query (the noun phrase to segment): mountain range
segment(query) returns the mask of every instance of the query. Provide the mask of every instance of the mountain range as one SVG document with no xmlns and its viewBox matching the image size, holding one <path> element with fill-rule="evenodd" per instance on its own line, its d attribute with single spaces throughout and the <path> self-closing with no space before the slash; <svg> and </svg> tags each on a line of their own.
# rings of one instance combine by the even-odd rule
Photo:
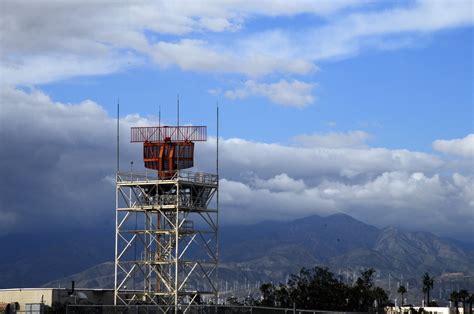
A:
<svg viewBox="0 0 474 314">
<path fill-rule="evenodd" d="M 326 217 L 312 216 L 288 222 L 268 221 L 246 226 L 220 226 L 220 277 L 224 285 L 249 287 L 265 281 L 284 282 L 289 274 L 296 273 L 303 267 L 326 266 L 349 282 L 356 278 L 359 270 L 371 267 L 377 270 L 377 283 L 394 294 L 398 282 L 414 287 L 419 286 L 419 279 L 425 271 L 437 278 L 441 296 L 446 294 L 449 289 L 460 285 L 474 286 L 470 276 L 474 275 L 474 244 L 436 237 L 433 233 L 407 231 L 394 227 L 378 228 L 364 223 L 344 214 L 337 214 Z M 114 231 L 109 228 L 98 230 L 83 230 L 64 233 L 44 233 L 36 235 L 9 235 L 0 238 L 1 255 L 0 264 L 0 288 L 13 287 L 69 285 L 70 280 L 75 280 L 78 287 L 98 287 L 109 288 L 113 286 Z"/>
</svg>

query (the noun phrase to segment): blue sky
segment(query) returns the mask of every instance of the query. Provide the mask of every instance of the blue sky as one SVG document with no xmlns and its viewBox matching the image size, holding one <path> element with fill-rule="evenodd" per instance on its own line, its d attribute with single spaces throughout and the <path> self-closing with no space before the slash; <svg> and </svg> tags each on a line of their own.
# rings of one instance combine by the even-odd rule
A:
<svg viewBox="0 0 474 314">
<path fill-rule="evenodd" d="M 306 133 L 363 130 L 371 134 L 370 144 L 377 146 L 425 151 L 432 151 L 431 143 L 438 138 L 461 138 L 473 130 L 472 60 L 473 50 L 472 44 L 473 32 L 472 26 L 423 35 L 413 43 L 398 49 L 363 51 L 358 56 L 335 60 L 328 60 L 318 63 L 319 70 L 304 77 L 305 81 L 316 84 L 313 94 L 315 101 L 303 108 L 280 106 L 263 97 L 234 100 L 208 92 L 212 90 L 226 90 L 246 80 L 245 76 L 183 71 L 175 66 L 165 69 L 149 64 L 106 75 L 80 77 L 38 85 L 55 100 L 67 103 L 77 103 L 87 98 L 103 105 L 110 114 L 114 116 L 117 99 L 121 100 L 123 114 L 156 115 L 161 105 L 163 119 L 174 124 L 176 120 L 176 95 L 180 94 L 182 119 L 185 123 L 215 125 L 214 107 L 217 101 L 221 103 L 222 123 L 221 134 L 225 137 L 239 137 L 259 141 L 287 143 L 292 137 Z M 277 25 L 281 27 L 289 24 L 285 18 L 265 18 L 261 25 L 254 20 L 248 32 Z M 303 17 L 303 23 L 296 17 L 290 21 L 298 21 L 297 25 L 287 25 L 294 28 L 310 21 Z"/>
<path fill-rule="evenodd" d="M 222 164 L 221 185 L 224 223 L 252 223 L 269 218 L 287 220 L 315 214 L 326 215 L 342 212 L 380 227 L 393 225 L 412 230 L 424 230 L 458 238 L 471 237 L 474 220 L 474 198 L 473 9 L 471 1 L 404 1 L 398 2 L 348 1 L 241 1 L 93 3 L 41 1 L 33 2 L 4 1 L 1 5 L 0 21 L 2 25 L 0 120 L 3 146 L 1 173 L 10 181 L 0 207 L 0 227 L 7 232 L 16 232 L 21 225 L 35 222 L 32 200 L 42 213 L 60 225 L 109 221 L 114 201 L 106 195 L 113 193 L 114 153 L 114 122 L 117 99 L 121 102 L 124 165 L 140 159 L 140 148 L 126 143 L 130 125 L 156 124 L 159 106 L 165 123 L 174 124 L 176 120 L 176 98 L 179 93 L 182 123 L 209 126 L 210 141 L 199 145 L 196 170 L 212 171 L 215 148 L 215 106 L 218 101 L 221 109 Z M 18 196 L 15 188 L 26 182 L 37 192 L 30 200 Z M 74 214 L 61 214 L 64 206 L 87 211 L 90 216 L 87 222 Z M 39 189 L 32 178 L 45 178 L 54 188 Z"/>
</svg>

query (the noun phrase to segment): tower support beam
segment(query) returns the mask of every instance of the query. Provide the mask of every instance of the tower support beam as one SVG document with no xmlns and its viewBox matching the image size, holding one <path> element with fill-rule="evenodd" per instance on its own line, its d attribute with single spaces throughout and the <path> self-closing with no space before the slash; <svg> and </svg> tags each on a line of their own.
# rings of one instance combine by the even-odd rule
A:
<svg viewBox="0 0 474 314">
<path fill-rule="evenodd" d="M 118 305 L 127 305 L 144 303 L 160 305 L 164 312 L 171 311 L 179 305 L 182 309 L 200 300 L 208 298 L 218 298 L 217 279 L 214 275 L 217 270 L 217 237 L 218 229 L 217 218 L 218 210 L 213 198 L 218 189 L 218 175 L 180 170 L 175 170 L 170 177 L 163 178 L 157 173 L 117 173 L 116 192 L 116 229 L 114 302 Z"/>
</svg>

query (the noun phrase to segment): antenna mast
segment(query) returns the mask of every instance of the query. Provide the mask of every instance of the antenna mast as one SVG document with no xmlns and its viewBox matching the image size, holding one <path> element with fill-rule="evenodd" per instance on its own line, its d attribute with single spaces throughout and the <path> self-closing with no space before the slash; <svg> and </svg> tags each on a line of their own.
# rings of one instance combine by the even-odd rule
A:
<svg viewBox="0 0 474 314">
<path fill-rule="evenodd" d="M 216 186 L 217 184 L 216 195 L 216 238 L 216 277 L 215 281 L 218 286 L 219 284 L 219 277 L 218 273 L 219 267 L 219 232 L 218 228 L 219 224 L 219 171 L 219 104 L 220 103 L 216 102 L 216 121 L 217 127 L 216 125 L 217 130 L 216 143 L 216 169 L 217 179 Z M 219 289 L 217 289 L 216 294 L 216 304 L 218 304 L 219 298 Z"/>
<path fill-rule="evenodd" d="M 119 171 L 119 148 L 120 142 L 119 144 L 120 138 L 120 133 L 119 124 L 120 114 L 119 107 L 120 105 L 119 100 L 118 98 L 117 107 L 117 131 L 116 129 L 117 135 L 116 153 L 116 162 L 117 162 L 116 166 L 117 174 Z"/>
<path fill-rule="evenodd" d="M 180 134 L 180 110 L 179 112 L 180 107 L 179 98 L 179 94 L 177 94 L 177 131 L 178 137 Z M 176 147 L 176 171 L 179 178 L 179 147 Z"/>
<path fill-rule="evenodd" d="M 218 176 L 219 174 L 219 105 L 217 101 L 217 109 L 216 107 L 217 115 L 216 123 L 217 125 L 217 131 L 216 148 L 216 172 Z M 217 202 L 218 200 L 218 191 L 217 193 Z"/>
</svg>

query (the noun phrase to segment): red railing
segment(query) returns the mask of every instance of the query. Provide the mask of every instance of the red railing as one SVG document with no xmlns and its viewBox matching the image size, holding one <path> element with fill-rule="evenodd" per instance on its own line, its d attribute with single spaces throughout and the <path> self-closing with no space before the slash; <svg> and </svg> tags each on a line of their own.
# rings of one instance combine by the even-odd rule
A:
<svg viewBox="0 0 474 314">
<path fill-rule="evenodd" d="M 195 141 L 206 141 L 207 137 L 207 126 L 163 126 L 161 127 L 131 127 L 131 142 L 161 142 L 167 139 L 171 140 L 172 142 Z"/>
</svg>

